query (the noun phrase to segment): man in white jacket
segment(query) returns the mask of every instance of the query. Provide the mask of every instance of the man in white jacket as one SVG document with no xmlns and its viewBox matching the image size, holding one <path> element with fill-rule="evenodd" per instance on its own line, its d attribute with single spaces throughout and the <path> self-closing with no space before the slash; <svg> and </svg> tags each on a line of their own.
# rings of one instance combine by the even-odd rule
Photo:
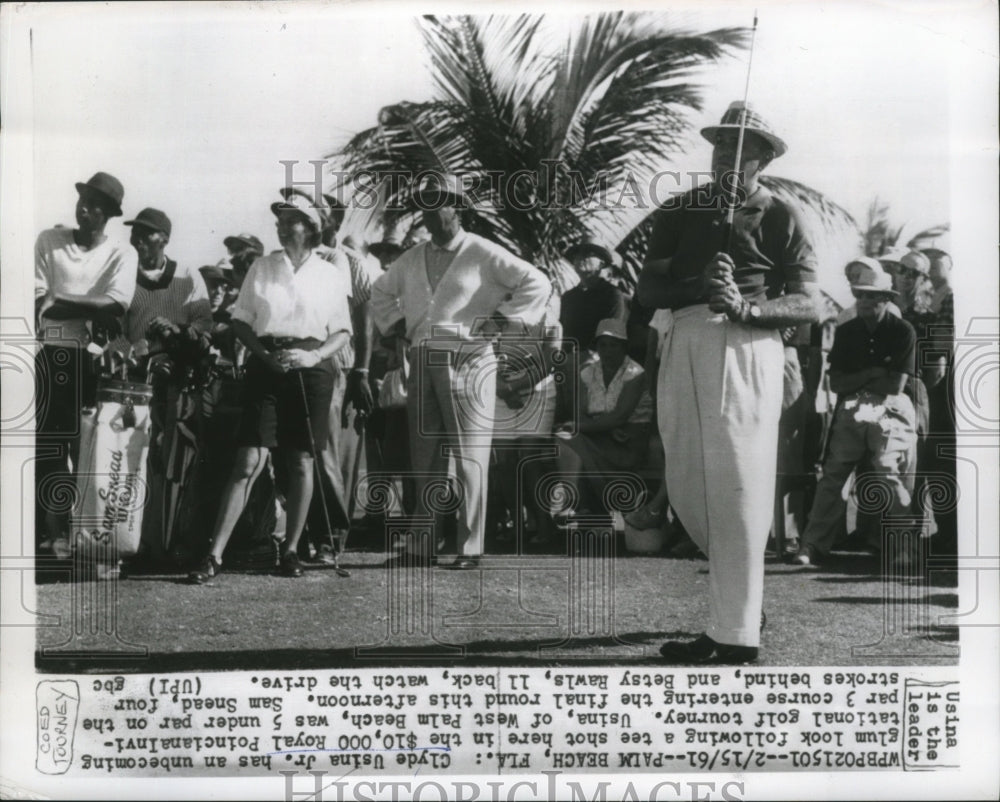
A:
<svg viewBox="0 0 1000 802">
<path fill-rule="evenodd" d="M 372 286 L 372 312 L 379 331 L 405 338 L 410 345 L 409 414 L 412 466 L 416 476 L 417 514 L 430 515 L 428 500 L 445 476 L 456 476 L 463 502 L 459 508 L 457 535 L 459 555 L 454 568 L 476 568 L 483 549 L 486 512 L 486 482 L 495 411 L 496 360 L 491 341 L 511 323 L 530 325 L 540 322 L 552 287 L 542 272 L 497 244 L 462 229 L 461 210 L 467 201 L 459 181 L 451 176 L 433 176 L 414 194 L 431 238 L 402 254 Z M 447 469 L 450 457 L 454 457 L 454 470 Z"/>
</svg>

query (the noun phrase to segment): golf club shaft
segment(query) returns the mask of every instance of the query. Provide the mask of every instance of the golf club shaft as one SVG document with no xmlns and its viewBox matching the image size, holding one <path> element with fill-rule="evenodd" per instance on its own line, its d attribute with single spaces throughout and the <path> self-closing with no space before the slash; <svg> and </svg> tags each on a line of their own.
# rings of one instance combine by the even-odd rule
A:
<svg viewBox="0 0 1000 802">
<path fill-rule="evenodd" d="M 333 532 L 326 503 L 322 472 L 312 434 L 313 432 L 307 394 L 305 389 L 303 376 L 301 370 L 296 370 L 296 377 L 298 381 L 304 406 L 305 419 L 309 434 L 310 450 L 314 461 L 313 466 L 315 481 L 320 493 L 320 501 L 328 534 L 332 540 Z"/>
<path fill-rule="evenodd" d="M 743 103 L 740 116 L 730 202 L 727 209 L 726 220 L 726 228 L 727 236 L 726 253 L 731 252 L 732 240 L 732 230 L 737 201 L 737 184 L 740 173 L 742 154 L 745 132 L 750 79 L 758 19 L 756 9 L 754 15 Z"/>
</svg>

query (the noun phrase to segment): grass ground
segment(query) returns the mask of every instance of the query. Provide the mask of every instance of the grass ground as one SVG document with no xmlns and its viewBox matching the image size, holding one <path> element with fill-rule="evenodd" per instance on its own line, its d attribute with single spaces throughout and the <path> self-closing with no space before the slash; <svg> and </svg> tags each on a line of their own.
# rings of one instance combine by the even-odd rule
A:
<svg viewBox="0 0 1000 802">
<path fill-rule="evenodd" d="M 268 574 L 224 573 L 207 586 L 188 586 L 182 573 L 132 576 L 115 583 L 54 581 L 38 584 L 38 609 L 58 616 L 59 626 L 38 628 L 38 667 L 55 671 L 154 671 L 352 667 L 460 662 L 464 665 L 663 664 L 656 651 L 663 639 L 700 634 L 707 616 L 707 561 L 646 556 L 487 556 L 478 572 L 385 567 L 385 551 L 348 550 L 342 562 L 350 578 L 318 565 L 296 580 Z M 934 665 L 958 663 L 958 631 L 939 620 L 959 611 L 955 572 L 931 571 L 927 576 L 883 578 L 873 557 L 859 553 L 837 554 L 820 572 L 793 568 L 768 555 L 764 607 L 769 621 L 762 638 L 760 664 L 778 666 L 843 665 Z M 115 621 L 97 618 L 96 610 L 114 609 Z M 73 621 L 83 634 L 70 638 Z"/>
</svg>

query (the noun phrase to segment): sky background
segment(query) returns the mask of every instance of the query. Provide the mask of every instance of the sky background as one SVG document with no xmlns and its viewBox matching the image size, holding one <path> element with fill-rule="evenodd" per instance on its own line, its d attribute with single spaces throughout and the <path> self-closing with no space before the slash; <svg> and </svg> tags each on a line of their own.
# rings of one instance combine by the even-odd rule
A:
<svg viewBox="0 0 1000 802">
<path fill-rule="evenodd" d="M 256 4 L 70 4 L 13 12 L 31 15 L 30 72 L 18 85 L 31 118 L 12 121 L 32 140 L 32 232 L 74 219 L 75 184 L 100 169 L 113 173 L 125 184 L 125 220 L 147 205 L 165 210 L 174 223 L 170 255 L 195 267 L 224 257 L 223 236 L 243 230 L 258 234 L 269 248 L 277 245 L 270 205 L 285 179 L 281 160 L 299 160 L 302 180 L 311 174 L 307 161 L 329 155 L 356 132 L 371 126 L 380 107 L 403 100 L 421 101 L 433 97 L 428 64 L 413 17 L 416 12 L 476 10 L 476 4 L 453 5 L 345 3 L 323 5 L 295 2 Z M 995 129 L 978 142 L 956 138 L 950 126 L 962 53 L 981 44 L 967 42 L 980 3 L 761 3 L 749 98 L 789 145 L 789 152 L 770 167 L 772 174 L 795 179 L 823 192 L 861 220 L 876 195 L 890 205 L 893 220 L 906 225 L 904 236 L 951 219 L 955 148 L 996 148 Z M 731 100 L 743 97 L 747 53 L 742 53 L 700 73 L 705 112 L 692 116 L 698 127 L 716 122 Z M 745 3 L 670 5 L 669 24 L 694 31 L 752 23 L 754 5 Z M 694 133 L 687 154 L 665 167 L 685 170 L 707 169 L 710 148 Z M 595 8 L 597 4 L 550 6 L 552 25 Z M 827 287 L 842 291 L 840 254 L 822 266 Z M 125 236 L 119 219 L 108 230 Z"/>
</svg>

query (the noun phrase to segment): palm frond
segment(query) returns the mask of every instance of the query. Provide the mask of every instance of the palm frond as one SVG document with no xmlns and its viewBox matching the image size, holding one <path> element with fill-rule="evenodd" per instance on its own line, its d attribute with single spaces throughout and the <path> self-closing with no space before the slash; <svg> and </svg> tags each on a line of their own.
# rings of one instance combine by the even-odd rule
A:
<svg viewBox="0 0 1000 802">
<path fill-rule="evenodd" d="M 812 218 L 813 222 L 818 222 L 827 232 L 838 233 L 846 229 L 852 232 L 860 232 L 860 228 L 852 215 L 845 209 L 827 196 L 797 181 L 775 176 L 762 175 L 759 182 L 779 199 L 787 202 L 804 213 L 807 218 Z"/>
<path fill-rule="evenodd" d="M 882 255 L 895 246 L 905 225 L 895 225 L 890 221 L 888 204 L 882 203 L 877 196 L 870 205 L 867 214 L 865 227 L 862 233 L 864 241 L 864 251 L 866 255 L 876 257 Z"/>
<path fill-rule="evenodd" d="M 913 249 L 921 250 L 937 246 L 937 241 L 944 237 L 950 233 L 950 223 L 944 223 L 939 225 L 920 231 L 907 242 L 907 247 Z"/>
<path fill-rule="evenodd" d="M 635 285 L 650 227 L 648 188 L 654 175 L 671 168 L 689 142 L 694 112 L 701 110 L 700 70 L 746 45 L 749 31 L 736 27 L 700 33 L 674 30 L 662 14 L 612 12 L 588 15 L 567 29 L 563 19 L 553 26 L 539 15 L 424 17 L 418 23 L 432 66 L 436 98 L 422 103 L 403 102 L 381 109 L 376 125 L 352 138 L 334 161 L 354 178 L 366 172 L 400 177 L 386 188 L 380 204 L 385 230 L 403 227 L 414 218 L 409 196 L 413 179 L 426 169 L 461 174 L 473 183 L 475 207 L 467 226 L 557 276 L 565 273 L 564 249 L 588 233 L 618 246 L 625 260 L 619 277 L 624 285 Z M 833 225 L 851 216 L 822 195 L 793 182 L 771 179 L 778 191 L 813 209 L 825 224 Z M 520 199 L 512 196 L 512 181 L 526 176 Z"/>
<path fill-rule="evenodd" d="M 625 112 L 626 118 L 618 120 L 627 124 L 643 119 L 643 111 L 659 111 L 681 106 L 700 111 L 701 97 L 698 87 L 685 81 L 695 69 L 717 60 L 746 43 L 746 29 L 722 29 L 701 34 L 667 33 L 655 29 L 650 15 L 613 13 L 599 16 L 592 26 L 583 26 L 579 36 L 568 43 L 564 58 L 567 81 L 556 95 L 558 101 L 552 127 L 562 135 L 553 141 L 554 156 L 570 161 L 574 160 L 591 144 L 586 137 L 587 130 L 611 134 L 606 125 L 616 113 Z M 654 116 L 645 126 L 654 127 L 659 120 Z M 673 120 L 667 119 L 667 130 L 674 129 Z"/>
</svg>

